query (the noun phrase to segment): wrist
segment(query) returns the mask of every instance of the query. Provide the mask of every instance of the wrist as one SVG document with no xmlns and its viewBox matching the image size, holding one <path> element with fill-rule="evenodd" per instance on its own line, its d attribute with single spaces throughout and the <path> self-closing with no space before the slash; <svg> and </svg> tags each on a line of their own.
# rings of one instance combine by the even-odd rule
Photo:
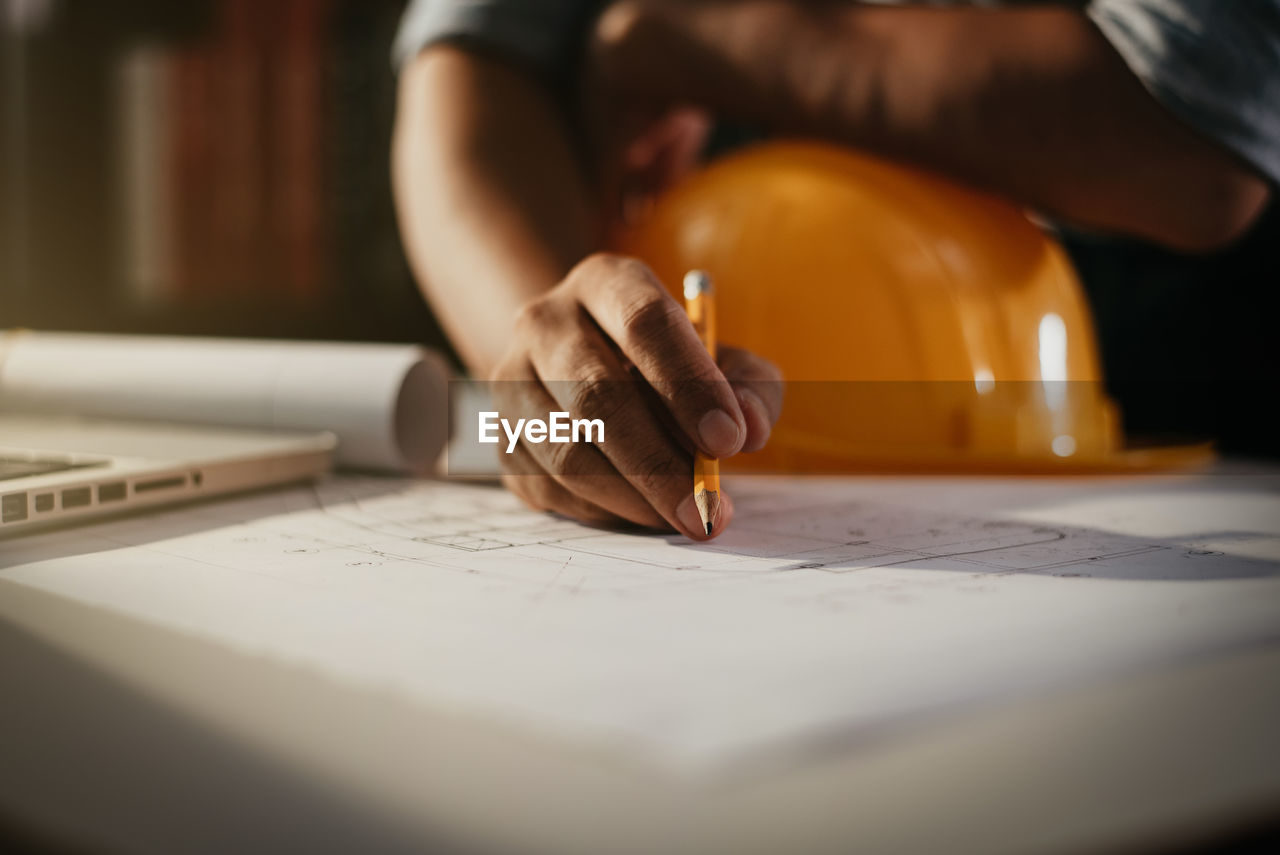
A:
<svg viewBox="0 0 1280 855">
<path fill-rule="evenodd" d="M 853 42 L 855 20 L 848 10 L 834 10 L 772 0 L 737 2 L 674 3 L 669 0 L 625 0 L 611 4 L 596 22 L 589 55 L 595 71 L 608 90 L 625 99 L 663 108 L 681 104 L 698 106 L 720 117 L 751 121 L 794 132 L 819 131 L 811 125 L 832 105 L 832 96 L 845 89 L 850 55 L 859 51 Z"/>
</svg>

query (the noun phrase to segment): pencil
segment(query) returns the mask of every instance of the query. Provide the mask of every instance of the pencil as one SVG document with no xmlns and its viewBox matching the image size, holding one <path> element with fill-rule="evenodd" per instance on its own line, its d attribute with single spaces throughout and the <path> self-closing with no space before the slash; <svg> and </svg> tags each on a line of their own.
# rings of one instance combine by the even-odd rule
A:
<svg viewBox="0 0 1280 855">
<path fill-rule="evenodd" d="M 703 345 L 715 361 L 717 355 L 714 294 L 710 277 L 705 271 L 693 270 L 684 275 L 683 287 L 687 313 Z M 720 502 L 719 469 L 718 460 L 696 451 L 694 461 L 694 500 L 707 535 L 712 535 L 714 521 L 718 519 Z"/>
</svg>

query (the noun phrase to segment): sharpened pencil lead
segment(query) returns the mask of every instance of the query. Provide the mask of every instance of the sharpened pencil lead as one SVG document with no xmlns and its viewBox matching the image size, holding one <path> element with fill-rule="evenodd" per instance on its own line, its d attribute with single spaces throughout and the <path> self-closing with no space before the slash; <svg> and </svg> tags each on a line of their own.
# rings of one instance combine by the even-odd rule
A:
<svg viewBox="0 0 1280 855">
<path fill-rule="evenodd" d="M 712 361 L 716 359 L 715 300 L 710 276 L 704 271 L 690 270 L 684 278 L 684 292 L 686 313 L 701 343 L 705 348 Z M 705 454 L 700 450 L 695 452 L 693 463 L 693 497 L 707 537 L 713 536 L 715 522 L 719 517 L 720 505 L 718 460 Z"/>
</svg>

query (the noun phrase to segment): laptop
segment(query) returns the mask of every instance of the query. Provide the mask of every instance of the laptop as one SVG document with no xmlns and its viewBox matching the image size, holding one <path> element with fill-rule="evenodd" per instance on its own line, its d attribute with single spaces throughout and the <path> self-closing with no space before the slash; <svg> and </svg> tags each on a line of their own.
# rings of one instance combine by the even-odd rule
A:
<svg viewBox="0 0 1280 855">
<path fill-rule="evenodd" d="M 332 433 L 286 433 L 154 423 L 139 423 L 64 417 L 0 413 L 0 538 L 109 515 L 316 478 L 329 469 L 336 439 Z"/>
</svg>

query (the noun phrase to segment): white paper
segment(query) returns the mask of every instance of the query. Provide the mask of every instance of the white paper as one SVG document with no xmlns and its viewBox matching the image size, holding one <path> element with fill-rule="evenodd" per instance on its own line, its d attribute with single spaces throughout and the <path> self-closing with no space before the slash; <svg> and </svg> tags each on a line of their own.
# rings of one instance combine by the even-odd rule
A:
<svg viewBox="0 0 1280 855">
<path fill-rule="evenodd" d="M 496 720 L 691 774 L 799 761 L 846 742 L 1024 698 L 1171 667 L 1280 638 L 1280 478 L 1272 475 L 1089 480 L 975 479 L 727 479 L 738 512 L 732 528 L 710 546 L 671 536 L 603 531 L 522 509 L 512 496 L 490 487 L 344 477 L 299 489 L 14 541 L 0 550 L 0 577 L 254 654 L 313 669 L 347 685 L 393 691 L 428 707 Z M 1132 534 L 1125 529 L 1126 507 L 1139 508 Z M 1214 512 L 1226 500 L 1230 518 Z"/>
<path fill-rule="evenodd" d="M 432 468 L 448 437 L 448 368 L 439 356 L 418 346 L 80 334 L 17 331 L 0 334 L 0 409 L 35 414 L 71 414 L 104 418 L 163 421 L 273 429 L 333 431 L 340 439 L 335 462 L 349 467 L 426 473 Z"/>
</svg>

